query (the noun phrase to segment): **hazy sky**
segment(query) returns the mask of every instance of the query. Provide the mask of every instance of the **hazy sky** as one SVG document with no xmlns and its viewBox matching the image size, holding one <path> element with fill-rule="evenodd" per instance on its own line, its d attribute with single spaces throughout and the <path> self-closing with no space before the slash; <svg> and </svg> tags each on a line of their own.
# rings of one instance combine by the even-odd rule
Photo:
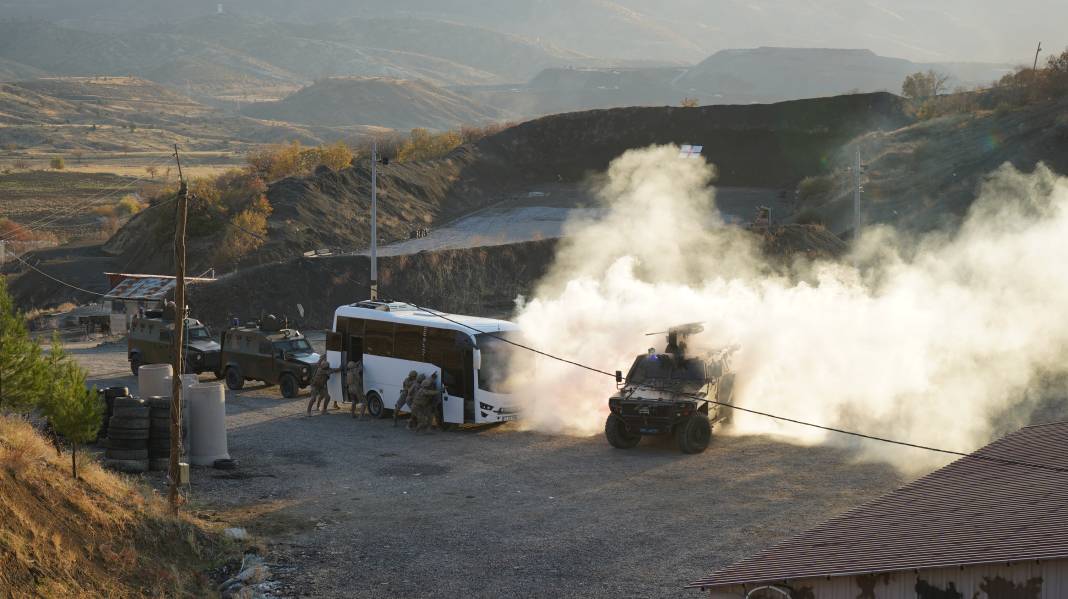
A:
<svg viewBox="0 0 1068 599">
<path fill-rule="evenodd" d="M 353 16 L 414 16 L 446 19 L 531 37 L 599 57 L 640 58 L 694 62 L 717 50 L 765 45 L 815 47 L 868 48 L 880 54 L 920 61 L 989 61 L 1019 63 L 1030 62 L 1038 40 L 1050 51 L 1062 51 L 1068 44 L 1068 0 L 472 0 L 222 0 L 226 11 L 276 19 L 322 21 Z M 60 21 L 67 26 L 118 29 L 215 13 L 218 0 L 0 0 L 0 18 L 31 16 Z"/>
</svg>

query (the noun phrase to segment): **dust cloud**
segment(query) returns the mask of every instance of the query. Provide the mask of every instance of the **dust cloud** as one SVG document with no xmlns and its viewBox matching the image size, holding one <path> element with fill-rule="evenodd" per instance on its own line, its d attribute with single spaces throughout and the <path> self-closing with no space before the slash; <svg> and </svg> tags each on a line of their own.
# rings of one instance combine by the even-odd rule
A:
<svg viewBox="0 0 1068 599">
<path fill-rule="evenodd" d="M 700 160 L 679 159 L 677 147 L 654 147 L 628 152 L 613 162 L 598 189 L 609 214 L 600 220 L 570 222 L 556 262 L 531 299 L 519 301 L 516 319 L 529 342 L 539 349 L 608 371 L 627 370 L 635 356 L 654 346 L 663 349 L 663 335 L 646 336 L 678 323 L 703 322 L 706 331 L 692 341 L 709 348 L 738 343 L 736 404 L 801 420 L 967 452 L 1002 433 L 1027 423 L 1038 396 L 1065 391 L 1047 387 L 1068 365 L 1068 183 L 1042 166 L 1025 175 L 1006 165 L 989 176 L 959 231 L 908 239 L 885 227 L 867 231 L 851 255 L 840 262 L 800 262 L 774 270 L 761 259 L 755 236 L 724 225 L 714 209 L 713 167 Z M 615 381 L 608 377 L 547 359 L 538 359 L 536 381 L 523 386 L 525 420 L 531 429 L 589 436 L 601 432 Z M 774 433 L 802 443 L 855 443 L 871 456 L 917 467 L 945 460 L 935 454 L 895 448 L 737 412 L 730 433 Z"/>
</svg>

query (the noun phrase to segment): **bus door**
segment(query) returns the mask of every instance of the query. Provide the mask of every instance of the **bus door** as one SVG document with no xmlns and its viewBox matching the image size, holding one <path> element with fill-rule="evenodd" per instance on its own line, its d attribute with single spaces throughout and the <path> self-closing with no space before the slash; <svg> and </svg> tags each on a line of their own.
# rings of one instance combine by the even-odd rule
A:
<svg viewBox="0 0 1068 599">
<path fill-rule="evenodd" d="M 466 401 L 463 395 L 463 390 L 462 385 L 450 384 L 449 371 L 443 371 L 439 376 L 444 383 L 446 393 L 444 394 L 442 406 L 442 415 L 446 423 L 461 424 L 465 422 L 466 406 Z"/>
<path fill-rule="evenodd" d="M 358 363 L 363 361 L 363 336 L 348 335 L 344 345 L 344 351 L 342 355 L 342 364 L 346 369 L 349 362 L 354 362 Z M 343 377 L 343 390 L 346 401 L 350 397 L 347 386 L 347 377 Z M 361 391 L 366 391 L 366 383 L 365 388 Z"/>
</svg>

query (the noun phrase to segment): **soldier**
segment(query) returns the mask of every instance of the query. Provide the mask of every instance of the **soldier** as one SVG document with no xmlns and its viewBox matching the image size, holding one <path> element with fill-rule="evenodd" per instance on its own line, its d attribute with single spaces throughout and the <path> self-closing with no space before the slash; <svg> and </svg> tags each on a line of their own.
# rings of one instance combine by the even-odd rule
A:
<svg viewBox="0 0 1068 599">
<path fill-rule="evenodd" d="M 360 417 L 361 421 L 366 414 L 366 399 L 363 386 L 363 367 L 362 362 L 349 361 L 346 370 L 346 382 L 349 398 L 352 403 L 351 413 L 353 418 L 356 418 L 357 405 L 361 406 Z"/>
<path fill-rule="evenodd" d="M 331 369 L 325 355 L 320 358 L 311 380 L 312 394 L 307 410 L 307 415 L 310 416 L 314 405 L 317 409 L 319 401 L 322 405 L 321 413 L 325 414 L 327 410 L 329 399 L 327 388 L 330 374 L 337 371 L 336 369 Z"/>
<path fill-rule="evenodd" d="M 423 431 L 431 427 L 434 418 L 433 413 L 433 409 L 436 397 L 440 395 L 440 391 L 437 384 L 437 373 L 435 372 L 428 378 L 423 381 L 418 391 L 412 401 L 412 418 L 415 422 L 414 428 L 418 432 Z"/>
<path fill-rule="evenodd" d="M 397 427 L 397 420 L 401 409 L 406 406 L 411 406 L 411 400 L 418 385 L 421 381 L 419 380 L 425 375 L 417 375 L 416 371 L 412 370 L 407 377 L 402 383 L 400 393 L 393 412 L 393 426 Z"/>
</svg>

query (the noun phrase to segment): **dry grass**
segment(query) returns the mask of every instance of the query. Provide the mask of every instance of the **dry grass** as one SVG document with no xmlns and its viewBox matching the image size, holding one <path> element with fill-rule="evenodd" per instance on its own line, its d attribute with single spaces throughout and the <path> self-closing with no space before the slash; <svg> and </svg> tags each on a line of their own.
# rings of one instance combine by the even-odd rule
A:
<svg viewBox="0 0 1068 599">
<path fill-rule="evenodd" d="M 83 457 L 79 468 L 80 480 L 71 479 L 69 452 L 57 457 L 56 450 L 23 419 L 0 415 L 0 595 L 14 597 L 213 597 L 212 582 L 202 573 L 223 555 L 224 547 L 200 522 L 186 516 L 174 517 L 156 493 L 126 478 L 103 470 L 94 460 Z"/>
</svg>

